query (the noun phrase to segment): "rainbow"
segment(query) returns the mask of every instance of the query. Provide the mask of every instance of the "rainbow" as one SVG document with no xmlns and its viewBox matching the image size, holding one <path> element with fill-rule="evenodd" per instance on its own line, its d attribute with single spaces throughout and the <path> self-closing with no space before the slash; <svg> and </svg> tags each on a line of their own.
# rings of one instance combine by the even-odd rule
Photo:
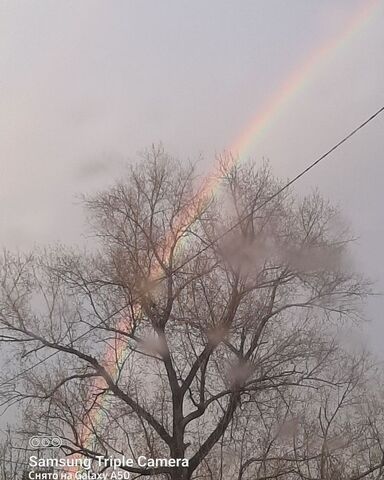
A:
<svg viewBox="0 0 384 480">
<path fill-rule="evenodd" d="M 307 60 L 292 72 L 282 84 L 276 93 L 256 115 L 231 145 L 229 151 L 233 154 L 229 163 L 226 167 L 229 171 L 236 164 L 249 156 L 258 142 L 278 119 L 280 114 L 288 107 L 289 103 L 314 77 L 317 71 L 353 38 L 373 17 L 383 3 L 379 0 L 364 1 L 362 7 L 358 9 L 341 32 L 312 51 Z M 199 205 L 204 204 L 204 199 L 214 194 L 220 183 L 220 179 L 214 174 L 207 177 L 200 190 L 198 196 L 203 201 L 186 208 L 181 214 L 178 221 L 178 228 L 181 237 L 186 226 L 192 223 L 199 213 Z M 108 349 L 103 360 L 103 365 L 112 377 L 116 377 L 120 366 L 126 357 L 127 350 L 125 342 L 122 338 L 117 339 L 113 348 Z M 105 407 L 105 400 L 101 400 L 101 403 L 91 407 L 87 415 L 87 420 L 83 428 L 81 440 L 85 448 L 91 448 L 93 437 L 93 430 L 102 420 Z M 171 246 L 170 235 L 165 244 L 162 254 L 163 258 L 167 258 Z M 106 388 L 103 380 L 95 381 L 93 392 L 95 392 L 100 388 Z M 151 273 L 151 278 L 155 279 L 160 276 L 160 268 L 155 268 Z M 118 328 L 127 328 L 126 318 Z M 140 305 L 135 308 L 140 312 Z"/>
<path fill-rule="evenodd" d="M 287 77 L 275 94 L 260 112 L 251 120 L 232 145 L 230 151 L 234 152 L 238 157 L 243 158 L 247 157 L 260 139 L 264 136 L 266 132 L 278 119 L 281 113 L 287 108 L 290 101 L 309 84 L 318 70 L 327 62 L 331 61 L 333 56 L 345 46 L 374 16 L 383 2 L 379 0 L 365 1 L 362 6 L 351 18 L 344 29 L 336 36 L 328 40 L 314 50 L 304 62 Z"/>
</svg>

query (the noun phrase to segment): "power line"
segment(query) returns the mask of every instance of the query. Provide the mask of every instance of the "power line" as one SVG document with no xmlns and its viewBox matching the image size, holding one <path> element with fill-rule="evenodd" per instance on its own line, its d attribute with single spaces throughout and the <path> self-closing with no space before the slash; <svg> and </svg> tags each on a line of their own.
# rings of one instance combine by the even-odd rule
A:
<svg viewBox="0 0 384 480">
<path fill-rule="evenodd" d="M 356 134 L 384 111 L 384 105 L 367 119 L 360 124 L 326 152 L 318 158 L 307 167 L 299 173 L 291 180 L 264 201 L 254 210 L 238 221 L 214 239 L 207 243 L 204 247 L 166 275 L 158 278 L 155 283 L 160 282 L 177 272 L 211 247 L 253 215 L 271 201 L 287 189 L 321 162 L 342 145 L 352 138 Z M 1 387 L 11 382 L 40 365 L 57 354 L 60 350 L 55 351 L 35 364 L 20 372 L 13 377 L 0 384 Z M 73 343 L 82 338 L 89 333 L 100 326 L 114 316 L 126 308 L 126 305 L 109 316 L 79 336 L 73 339 L 71 343 L 64 345 L 69 348 Z M 136 302 L 141 298 L 141 294 L 133 301 Z"/>
<path fill-rule="evenodd" d="M 249 218 L 271 201 L 287 189 L 298 180 L 311 170 L 353 136 L 384 111 L 384 106 L 383 106 L 366 120 L 348 134 L 336 144 L 307 167 L 281 188 L 259 205 L 258 207 L 238 221 L 214 239 L 206 244 L 204 247 L 183 263 L 174 269 L 173 273 L 178 271 L 191 261 L 198 257 L 202 253 L 215 244 L 229 233 L 231 232 Z"/>
</svg>

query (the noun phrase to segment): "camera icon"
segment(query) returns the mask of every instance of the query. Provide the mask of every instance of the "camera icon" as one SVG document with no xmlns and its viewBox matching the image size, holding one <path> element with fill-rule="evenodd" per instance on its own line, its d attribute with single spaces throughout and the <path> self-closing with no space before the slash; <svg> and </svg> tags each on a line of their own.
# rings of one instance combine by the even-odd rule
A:
<svg viewBox="0 0 384 480">
<path fill-rule="evenodd" d="M 29 446 L 34 449 L 39 448 L 47 448 L 51 447 L 58 448 L 62 445 L 62 440 L 60 437 L 50 436 L 34 436 L 29 439 Z"/>
</svg>

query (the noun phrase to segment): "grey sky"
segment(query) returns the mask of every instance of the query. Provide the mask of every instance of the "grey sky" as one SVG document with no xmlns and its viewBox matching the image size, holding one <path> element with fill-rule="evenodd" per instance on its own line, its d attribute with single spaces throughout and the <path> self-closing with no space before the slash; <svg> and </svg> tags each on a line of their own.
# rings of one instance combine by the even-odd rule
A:
<svg viewBox="0 0 384 480">
<path fill-rule="evenodd" d="M 196 159 L 201 154 L 206 164 L 214 164 L 214 154 L 229 146 L 290 74 L 318 47 L 344 29 L 349 20 L 368 0 L 347 0 L 157 1 L 96 1 L 0 0 L 0 245 L 27 248 L 36 243 L 56 241 L 79 242 L 82 226 L 81 210 L 75 204 L 75 194 L 104 185 L 120 172 L 122 160 L 133 160 L 138 151 L 161 139 L 169 152 L 180 157 Z M 288 103 L 252 152 L 257 159 L 268 156 L 276 173 L 284 177 L 292 176 L 384 103 L 384 3 L 367 24 L 319 65 L 293 100 Z M 359 240 L 355 246 L 356 262 L 364 273 L 378 280 L 377 289 L 384 291 L 383 259 L 384 227 L 382 180 L 383 173 L 384 117 L 377 120 L 302 181 L 299 190 L 315 185 L 341 207 Z M 370 301 L 367 311 L 372 320 L 372 342 L 380 352 L 384 326 L 382 315 L 384 301 L 376 298 Z"/>
</svg>

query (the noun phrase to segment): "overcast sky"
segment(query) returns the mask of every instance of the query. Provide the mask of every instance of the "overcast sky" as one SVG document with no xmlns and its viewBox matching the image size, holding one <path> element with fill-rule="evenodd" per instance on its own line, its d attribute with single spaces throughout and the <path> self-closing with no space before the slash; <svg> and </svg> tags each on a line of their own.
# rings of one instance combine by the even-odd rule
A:
<svg viewBox="0 0 384 480">
<path fill-rule="evenodd" d="M 320 47 L 343 32 L 350 21 L 370 0 L 208 0 L 96 1 L 0 0 L 0 246 L 24 249 L 58 240 L 69 243 L 81 241 L 82 211 L 76 204 L 76 194 L 89 191 L 106 184 L 121 171 L 121 162 L 134 160 L 137 152 L 161 140 L 169 152 L 182 158 L 196 159 L 201 155 L 207 165 L 214 165 L 214 154 L 229 146 L 273 97 L 285 80 Z M 312 72 L 292 100 L 287 103 L 251 152 L 255 159 L 269 158 L 276 174 L 285 177 L 293 176 L 384 103 L 384 2 L 366 23 L 337 48 L 332 50 Z M 357 267 L 377 282 L 376 289 L 384 292 L 383 260 L 384 230 L 383 194 L 384 116 L 372 123 L 302 181 L 298 188 L 303 190 L 315 186 L 341 208 L 359 239 L 354 248 Z M 366 314 L 372 321 L 370 335 L 372 346 L 384 355 L 383 298 L 370 299 Z"/>
</svg>

